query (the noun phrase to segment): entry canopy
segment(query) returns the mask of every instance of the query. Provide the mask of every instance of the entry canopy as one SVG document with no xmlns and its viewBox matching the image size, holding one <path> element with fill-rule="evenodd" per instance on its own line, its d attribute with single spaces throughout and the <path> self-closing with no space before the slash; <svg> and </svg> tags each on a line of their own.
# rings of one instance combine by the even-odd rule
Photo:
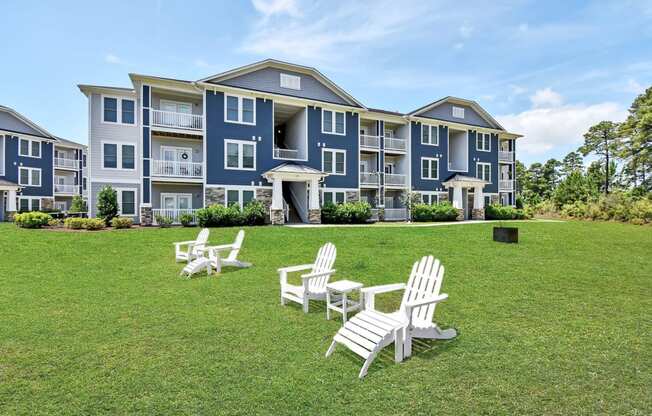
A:
<svg viewBox="0 0 652 416">
<path fill-rule="evenodd" d="M 0 191 L 16 191 L 16 192 L 20 190 L 20 186 L 18 184 L 2 179 L 0 179 Z"/>
<path fill-rule="evenodd" d="M 264 173 L 262 176 L 269 181 L 273 181 L 275 179 L 286 180 L 303 181 L 303 180 L 307 181 L 315 178 L 320 179 L 329 175 L 321 171 L 305 165 L 290 163 L 284 163 Z"/>
<path fill-rule="evenodd" d="M 443 183 L 444 186 L 451 188 L 457 186 L 468 188 L 481 186 L 482 188 L 490 182 L 485 181 L 485 180 L 473 177 L 456 174 Z"/>
</svg>

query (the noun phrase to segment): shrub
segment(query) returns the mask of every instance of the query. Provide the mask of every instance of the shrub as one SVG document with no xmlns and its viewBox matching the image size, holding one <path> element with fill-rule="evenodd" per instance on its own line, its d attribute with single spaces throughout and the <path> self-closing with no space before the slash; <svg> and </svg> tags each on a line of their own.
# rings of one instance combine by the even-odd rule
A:
<svg viewBox="0 0 652 416">
<path fill-rule="evenodd" d="M 84 218 L 71 217 L 64 220 L 64 226 L 65 228 L 77 230 L 82 229 L 85 227 L 86 219 Z"/>
<path fill-rule="evenodd" d="M 112 219 L 118 215 L 118 211 L 117 192 L 113 188 L 109 186 L 104 186 L 101 190 L 98 195 L 97 210 L 98 208 L 98 217 L 104 219 L 105 223 L 109 224 Z"/>
<path fill-rule="evenodd" d="M 412 220 L 419 222 L 442 221 L 451 221 L 456 219 L 458 213 L 456 208 L 454 208 L 450 202 L 442 202 L 437 204 L 415 204 L 412 208 Z"/>
<path fill-rule="evenodd" d="M 74 195 L 72 201 L 71 206 L 69 210 L 69 212 L 79 213 L 82 212 L 87 212 L 87 205 L 86 203 L 81 196 L 77 195 Z"/>
<path fill-rule="evenodd" d="M 521 209 L 517 209 L 513 207 L 509 206 L 502 206 L 498 204 L 488 205 L 485 209 L 485 215 L 486 219 L 499 220 L 525 219 L 527 218 L 525 212 Z"/>
<path fill-rule="evenodd" d="M 200 227 L 217 227 L 241 225 L 245 223 L 246 219 L 238 205 L 234 204 L 227 207 L 215 204 L 197 211 L 197 220 Z M 257 216 L 256 212 L 259 208 L 252 208 L 251 211 L 252 218 Z M 264 222 L 264 208 L 262 209 L 263 220 Z M 250 206 L 253 202 L 247 205 Z"/>
<path fill-rule="evenodd" d="M 116 217 L 111 220 L 111 226 L 114 228 L 118 229 L 122 229 L 131 228 L 133 224 L 133 219 L 129 217 Z"/>
<path fill-rule="evenodd" d="M 372 217 L 371 206 L 366 202 L 352 202 L 354 203 L 337 204 L 327 203 L 322 209 L 322 223 L 338 224 L 365 223 Z"/>
<path fill-rule="evenodd" d="M 172 225 L 173 221 L 172 219 L 166 216 L 163 216 L 159 214 L 156 214 L 155 217 L 157 224 L 162 228 L 166 228 Z"/>
<path fill-rule="evenodd" d="M 646 199 L 642 199 L 633 203 L 631 209 L 630 222 L 637 224 L 652 223 L 652 201 Z"/>
<path fill-rule="evenodd" d="M 194 219 L 192 214 L 187 213 L 183 213 L 185 214 L 180 215 L 179 219 L 182 226 L 186 227 L 190 227 L 192 224 Z"/>
<path fill-rule="evenodd" d="M 99 218 L 87 218 L 83 219 L 85 222 L 84 228 L 90 231 L 100 230 L 105 228 L 106 224 L 104 220 Z"/>
<path fill-rule="evenodd" d="M 48 214 L 41 212 L 27 212 L 23 213 L 14 215 L 14 220 L 17 226 L 24 228 L 40 228 L 48 224 L 53 218 Z"/>
<path fill-rule="evenodd" d="M 242 214 L 244 224 L 253 226 L 256 225 L 264 225 L 266 216 L 265 208 L 262 202 L 254 200 L 247 204 L 244 209 Z"/>
<path fill-rule="evenodd" d="M 51 227 L 60 227 L 63 225 L 63 221 L 60 219 L 52 218 L 54 219 L 49 220 L 47 225 Z"/>
</svg>

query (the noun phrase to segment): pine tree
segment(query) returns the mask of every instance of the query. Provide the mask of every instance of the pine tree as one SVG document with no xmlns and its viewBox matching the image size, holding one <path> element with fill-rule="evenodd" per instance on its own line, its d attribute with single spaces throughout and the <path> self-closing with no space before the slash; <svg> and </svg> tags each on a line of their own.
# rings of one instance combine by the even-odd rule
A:
<svg viewBox="0 0 652 416">
<path fill-rule="evenodd" d="M 609 193 L 612 172 L 610 168 L 612 159 L 618 150 L 619 146 L 618 137 L 619 139 L 619 124 L 609 121 L 603 121 L 591 127 L 588 132 L 584 135 L 584 145 L 580 147 L 579 151 L 585 156 L 591 153 L 598 155 L 604 160 L 606 168 L 604 178 L 604 190 L 605 194 Z"/>
<path fill-rule="evenodd" d="M 584 168 L 582 155 L 578 152 L 569 152 L 564 158 L 562 162 L 561 168 L 561 172 L 564 178 L 568 176 L 568 175 L 574 171 L 583 171 Z"/>
</svg>

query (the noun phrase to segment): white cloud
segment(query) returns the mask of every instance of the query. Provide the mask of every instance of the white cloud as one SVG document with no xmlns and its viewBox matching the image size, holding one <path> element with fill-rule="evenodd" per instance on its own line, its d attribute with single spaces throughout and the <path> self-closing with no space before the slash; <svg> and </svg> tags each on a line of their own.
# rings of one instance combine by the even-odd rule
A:
<svg viewBox="0 0 652 416">
<path fill-rule="evenodd" d="M 110 53 L 107 53 L 104 58 L 105 62 L 112 64 L 120 64 L 124 63 L 123 60 L 114 54 Z"/>
<path fill-rule="evenodd" d="M 544 89 L 536 91 L 530 98 L 533 107 L 538 108 L 542 108 L 557 107 L 561 105 L 563 101 L 562 96 L 548 87 Z"/>
<path fill-rule="evenodd" d="M 556 148 L 562 148 L 564 152 L 571 148 L 577 148 L 583 141 L 583 135 L 589 127 L 603 120 L 621 121 L 625 119 L 628 112 L 618 104 L 609 102 L 590 105 L 562 105 L 554 107 L 540 108 L 535 108 L 516 114 L 498 116 L 497 119 L 508 131 L 523 134 L 524 138 L 518 142 L 518 153 L 524 153 L 526 161 L 528 155 L 533 156 L 542 155 Z"/>
<path fill-rule="evenodd" d="M 294 17 L 300 16 L 301 14 L 295 0 L 252 0 L 252 3 L 255 9 L 266 17 L 277 15 L 287 14 Z"/>
<path fill-rule="evenodd" d="M 459 27 L 459 31 L 460 35 L 464 38 L 469 38 L 473 35 L 474 27 L 467 23 L 464 23 L 463 25 Z"/>
</svg>

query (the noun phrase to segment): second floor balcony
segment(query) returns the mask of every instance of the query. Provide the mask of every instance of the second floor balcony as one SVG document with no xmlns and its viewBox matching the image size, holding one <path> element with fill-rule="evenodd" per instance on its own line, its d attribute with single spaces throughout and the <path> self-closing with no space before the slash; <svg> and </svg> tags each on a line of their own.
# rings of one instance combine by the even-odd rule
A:
<svg viewBox="0 0 652 416">
<path fill-rule="evenodd" d="M 385 186 L 392 187 L 405 187 L 407 184 L 407 176 L 403 174 L 391 174 L 388 173 L 384 174 L 384 180 Z"/>
<path fill-rule="evenodd" d="M 73 169 L 78 169 L 79 165 L 79 161 L 75 160 L 75 159 L 59 157 L 55 157 L 54 160 L 54 167 L 56 168 Z"/>
<path fill-rule="evenodd" d="M 514 180 L 508 179 L 510 180 L 505 180 L 501 179 L 500 181 L 499 179 L 499 190 L 502 191 L 513 191 L 514 189 Z"/>
<path fill-rule="evenodd" d="M 73 184 L 55 184 L 54 187 L 54 193 L 57 194 L 65 194 L 69 195 L 76 194 L 79 187 Z"/>
<path fill-rule="evenodd" d="M 404 138 L 390 137 L 385 137 L 384 142 L 385 140 L 385 147 L 384 145 L 386 151 L 403 152 L 407 152 L 407 142 Z"/>
<path fill-rule="evenodd" d="M 203 116 L 195 114 L 167 111 L 152 109 L 151 112 L 151 122 L 152 126 L 186 130 L 201 131 L 203 130 Z"/>
<path fill-rule="evenodd" d="M 498 155 L 498 160 L 501 162 L 513 162 L 514 160 L 514 152 L 509 151 L 505 151 L 499 150 Z"/>
<path fill-rule="evenodd" d="M 203 177 L 203 164 L 200 162 L 188 162 L 160 160 L 152 160 L 152 175 L 154 176 L 176 178 L 193 178 L 195 179 Z"/>
<path fill-rule="evenodd" d="M 380 144 L 380 137 L 378 136 L 363 134 L 361 134 L 359 140 L 360 144 L 360 148 L 364 150 L 364 149 L 375 150 L 379 150 Z"/>
<path fill-rule="evenodd" d="M 281 148 L 274 146 L 274 157 L 279 159 L 296 160 L 302 160 L 303 158 L 298 149 L 293 149 Z"/>
<path fill-rule="evenodd" d="M 379 174 L 376 172 L 361 172 L 359 176 L 360 176 L 360 185 L 362 186 L 366 186 L 377 187 L 379 184 Z"/>
</svg>

